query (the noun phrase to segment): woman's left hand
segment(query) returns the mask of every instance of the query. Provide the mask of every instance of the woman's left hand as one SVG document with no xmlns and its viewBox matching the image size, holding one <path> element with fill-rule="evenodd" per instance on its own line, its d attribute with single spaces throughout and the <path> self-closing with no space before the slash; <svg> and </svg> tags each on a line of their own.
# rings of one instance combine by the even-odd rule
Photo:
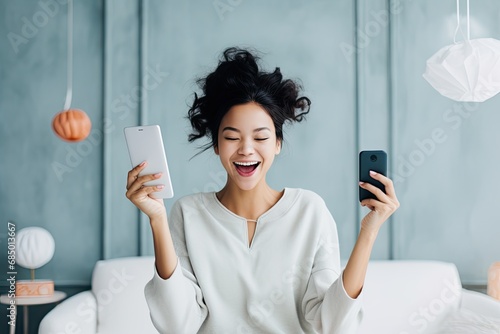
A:
<svg viewBox="0 0 500 334">
<path fill-rule="evenodd" d="M 361 230 L 364 230 L 369 233 L 373 234 L 377 234 L 380 228 L 387 219 L 398 209 L 400 205 L 396 195 L 392 180 L 381 174 L 371 171 L 370 172 L 370 176 L 374 179 L 380 181 L 385 187 L 385 193 L 377 187 L 366 182 L 359 182 L 360 187 L 369 191 L 375 195 L 378 199 L 364 199 L 360 205 L 368 207 L 371 211 L 362 219 L 361 226 Z"/>
</svg>

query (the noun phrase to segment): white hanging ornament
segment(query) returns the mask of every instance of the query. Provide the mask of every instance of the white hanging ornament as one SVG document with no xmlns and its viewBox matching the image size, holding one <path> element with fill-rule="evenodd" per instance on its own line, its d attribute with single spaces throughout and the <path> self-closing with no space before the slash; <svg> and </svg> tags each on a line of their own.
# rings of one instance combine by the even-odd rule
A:
<svg viewBox="0 0 500 334">
<path fill-rule="evenodd" d="M 454 44 L 443 47 L 431 57 L 427 60 L 425 73 L 422 75 L 429 83 L 434 88 L 444 96 L 457 101 L 468 102 L 482 102 L 494 96 L 500 92 L 500 41 L 492 38 L 470 39 L 469 8 L 469 0 L 467 0 L 467 35 L 462 42 L 455 42 L 457 32 L 460 31 L 459 0 L 457 0 L 457 28 L 455 33 Z"/>
</svg>

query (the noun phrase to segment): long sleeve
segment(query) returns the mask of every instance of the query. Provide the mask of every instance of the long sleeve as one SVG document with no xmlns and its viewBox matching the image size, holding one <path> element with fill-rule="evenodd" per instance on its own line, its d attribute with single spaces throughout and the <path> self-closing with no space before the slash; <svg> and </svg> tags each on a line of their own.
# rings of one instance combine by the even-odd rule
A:
<svg viewBox="0 0 500 334">
<path fill-rule="evenodd" d="M 352 299 L 345 291 L 342 279 L 342 273 L 340 269 L 340 256 L 337 230 L 335 222 L 325 204 L 323 213 L 321 215 L 322 232 L 313 261 L 312 272 L 304 296 L 302 304 L 302 308 L 306 319 L 318 333 L 325 333 L 332 334 L 336 333 L 345 334 L 355 333 L 362 319 L 362 311 L 361 304 L 362 292 L 356 299 Z"/>
<path fill-rule="evenodd" d="M 342 276 L 331 270 L 326 269 L 313 274 L 307 289 L 304 300 L 305 304 L 305 313 L 306 319 L 314 328 L 318 333 L 327 333 L 331 334 L 338 333 L 346 334 L 355 333 L 362 319 L 361 294 L 357 299 L 353 299 L 348 296 L 343 287 Z M 333 284 L 329 283 L 334 280 Z"/>
<path fill-rule="evenodd" d="M 182 334 L 197 333 L 208 314 L 207 308 L 203 301 L 203 295 L 192 269 L 186 246 L 186 241 L 184 233 L 183 218 L 182 212 L 179 205 L 174 204 L 169 219 L 169 223 L 175 249 L 178 256 L 178 262 L 175 270 L 171 277 L 165 280 L 160 277 L 157 272 L 155 267 L 153 278 L 149 281 L 145 287 L 145 295 L 153 324 L 160 333 L 169 333 Z"/>
</svg>

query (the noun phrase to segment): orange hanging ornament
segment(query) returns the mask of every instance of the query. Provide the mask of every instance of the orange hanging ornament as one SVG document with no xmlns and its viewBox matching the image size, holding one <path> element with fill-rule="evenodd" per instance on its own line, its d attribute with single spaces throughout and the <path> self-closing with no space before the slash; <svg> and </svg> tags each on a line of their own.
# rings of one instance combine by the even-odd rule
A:
<svg viewBox="0 0 500 334">
<path fill-rule="evenodd" d="M 66 141 L 71 142 L 76 142 L 81 141 L 88 137 L 90 133 L 91 129 L 91 120 L 84 111 L 77 109 L 71 109 L 62 111 L 55 115 L 52 122 L 52 128 L 58 137 Z"/>
<path fill-rule="evenodd" d="M 58 137 L 69 142 L 78 142 L 87 138 L 91 130 L 91 121 L 87 114 L 82 109 L 70 109 L 72 97 L 73 51 L 73 0 L 68 0 L 68 26 L 67 71 L 67 87 L 66 98 L 63 111 L 56 114 L 52 121 L 52 128 Z"/>
</svg>

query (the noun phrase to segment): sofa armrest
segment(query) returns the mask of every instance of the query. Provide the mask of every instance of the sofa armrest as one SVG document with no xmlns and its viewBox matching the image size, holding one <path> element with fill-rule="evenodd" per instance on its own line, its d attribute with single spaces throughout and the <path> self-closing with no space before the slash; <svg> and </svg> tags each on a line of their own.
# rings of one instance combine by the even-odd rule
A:
<svg viewBox="0 0 500 334">
<path fill-rule="evenodd" d="M 477 292 L 464 289 L 463 288 L 462 293 L 461 308 L 492 318 L 499 322 L 500 322 L 500 302 L 487 295 Z"/>
<path fill-rule="evenodd" d="M 84 291 L 73 296 L 63 301 L 48 313 L 42 320 L 39 327 L 39 334 L 57 334 L 68 333 L 91 334 L 95 334 L 97 331 L 97 302 L 94 294 L 90 291 Z"/>
</svg>

